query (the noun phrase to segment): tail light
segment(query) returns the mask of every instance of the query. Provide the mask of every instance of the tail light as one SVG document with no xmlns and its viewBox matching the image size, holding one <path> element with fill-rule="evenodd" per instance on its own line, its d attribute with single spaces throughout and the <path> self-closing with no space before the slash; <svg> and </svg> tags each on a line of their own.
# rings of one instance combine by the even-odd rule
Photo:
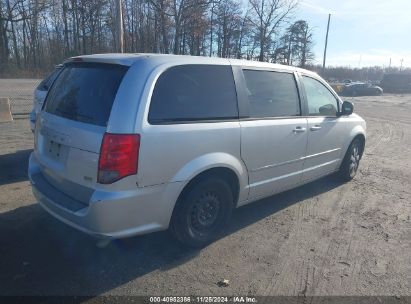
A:
<svg viewBox="0 0 411 304">
<path fill-rule="evenodd" d="M 102 184 L 109 184 L 127 176 L 136 174 L 138 169 L 138 160 L 140 144 L 140 134 L 115 134 L 105 133 L 102 142 L 98 167 L 98 182 Z"/>
</svg>

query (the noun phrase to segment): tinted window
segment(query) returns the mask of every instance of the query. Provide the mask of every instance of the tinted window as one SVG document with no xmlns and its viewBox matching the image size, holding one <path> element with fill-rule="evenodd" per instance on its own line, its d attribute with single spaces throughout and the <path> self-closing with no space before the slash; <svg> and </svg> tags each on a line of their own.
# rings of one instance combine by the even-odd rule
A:
<svg viewBox="0 0 411 304">
<path fill-rule="evenodd" d="M 250 117 L 254 118 L 269 117 L 294 116 L 300 115 L 301 111 L 300 110 L 299 98 L 294 75 L 289 73 L 285 73 L 266 71 L 244 70 L 244 74 L 247 88 L 247 92 L 249 101 Z"/>
<path fill-rule="evenodd" d="M 58 75 L 61 70 L 61 68 L 57 68 L 50 74 L 45 78 L 43 80 L 38 86 L 37 89 L 41 91 L 48 91 L 54 81 Z"/>
<path fill-rule="evenodd" d="M 229 119 L 238 118 L 238 111 L 235 87 L 231 67 L 227 66 L 193 65 L 183 65 L 170 68 L 161 75 L 157 81 L 153 94 L 150 107 L 149 118 L 150 123 L 157 123 L 187 121 Z"/>
<path fill-rule="evenodd" d="M 127 70 L 127 67 L 117 65 L 101 64 L 78 63 L 67 65 L 61 72 L 51 88 L 46 101 L 45 110 L 50 113 L 73 120 L 102 126 L 106 126 L 108 121 L 114 99 L 122 79 Z"/>
<path fill-rule="evenodd" d="M 309 115 L 320 116 L 337 116 L 337 99 L 323 84 L 318 81 L 314 79 L 309 77 L 303 76 L 303 82 L 306 92 L 308 105 Z"/>
</svg>

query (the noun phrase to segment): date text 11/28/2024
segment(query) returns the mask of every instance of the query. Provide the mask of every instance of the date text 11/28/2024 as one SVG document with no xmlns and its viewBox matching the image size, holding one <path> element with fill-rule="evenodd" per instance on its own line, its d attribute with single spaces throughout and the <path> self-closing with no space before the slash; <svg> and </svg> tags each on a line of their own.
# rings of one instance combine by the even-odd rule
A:
<svg viewBox="0 0 411 304">
<path fill-rule="evenodd" d="M 257 303 L 257 299 L 255 297 L 245 296 L 235 296 L 231 297 L 223 296 L 184 296 L 180 297 L 176 296 L 159 296 L 155 297 L 150 297 L 149 302 L 152 303 Z"/>
</svg>

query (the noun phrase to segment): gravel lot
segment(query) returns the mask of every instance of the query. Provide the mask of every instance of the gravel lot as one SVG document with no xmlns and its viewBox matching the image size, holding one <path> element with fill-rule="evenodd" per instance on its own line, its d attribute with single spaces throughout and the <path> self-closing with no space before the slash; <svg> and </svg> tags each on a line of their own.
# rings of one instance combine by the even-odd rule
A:
<svg viewBox="0 0 411 304">
<path fill-rule="evenodd" d="M 381 295 L 402 296 L 411 295 L 411 105 L 411 95 L 384 95 L 384 96 L 354 98 L 356 111 L 367 120 L 368 136 L 365 153 L 358 176 L 351 183 L 341 184 L 335 177 L 327 177 L 299 188 L 238 209 L 226 236 L 200 251 L 185 248 L 177 243 L 165 232 L 113 242 L 106 249 L 98 249 L 92 239 L 52 218 L 35 203 L 26 174 L 27 163 L 33 140 L 27 119 L 20 119 L 0 125 L 0 295 L 228 295 Z M 5 87 L 10 91 L 13 81 L 0 80 L 0 95 L 6 95 Z M 227 278 L 230 282 L 229 287 L 218 287 L 217 281 Z M 30 87 L 34 81 L 29 80 L 25 84 Z M 24 80 L 17 84 L 24 87 Z"/>
<path fill-rule="evenodd" d="M 40 79 L 0 79 L 0 97 L 9 97 L 11 105 L 11 110 L 13 114 L 18 116 L 28 114 L 32 110 L 33 91 L 41 81 Z"/>
</svg>

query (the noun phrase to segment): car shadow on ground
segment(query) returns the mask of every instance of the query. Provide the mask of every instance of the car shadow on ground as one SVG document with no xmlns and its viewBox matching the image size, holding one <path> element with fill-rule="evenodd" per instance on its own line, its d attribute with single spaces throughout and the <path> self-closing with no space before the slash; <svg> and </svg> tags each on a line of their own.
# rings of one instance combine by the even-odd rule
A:
<svg viewBox="0 0 411 304">
<path fill-rule="evenodd" d="M 27 172 L 29 156 L 33 149 L 28 149 L 26 150 L 21 150 L 14 153 L 0 155 L 0 185 L 10 184 L 13 183 L 28 180 Z"/>
<path fill-rule="evenodd" d="M 185 247 L 174 240 L 167 231 L 112 242 L 104 249 L 98 249 L 92 238 L 65 225 L 50 216 L 36 203 L 0 214 L 0 295 L 99 295 L 156 270 L 161 271 L 176 267 L 195 257 L 200 251 Z M 320 180 L 240 208 L 236 210 L 226 235 L 232 234 L 283 209 L 307 199 L 340 186 L 340 182 L 335 177 L 327 177 Z M 23 173 L 16 175 L 22 179 Z M 28 163 L 21 157 L 22 162 Z M 27 150 L 24 155 L 29 155 Z"/>
</svg>

